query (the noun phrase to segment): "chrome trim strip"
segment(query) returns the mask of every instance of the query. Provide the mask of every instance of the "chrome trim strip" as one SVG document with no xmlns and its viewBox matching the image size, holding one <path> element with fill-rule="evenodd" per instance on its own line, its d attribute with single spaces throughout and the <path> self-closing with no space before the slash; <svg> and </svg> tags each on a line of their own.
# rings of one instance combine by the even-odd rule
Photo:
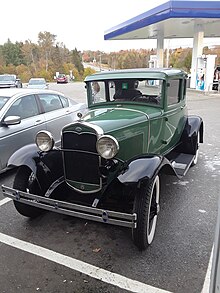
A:
<svg viewBox="0 0 220 293">
<path fill-rule="evenodd" d="M 82 120 L 83 121 L 78 121 L 68 125 L 69 126 L 73 126 L 74 128 L 74 125 L 80 124 L 84 125 L 89 128 L 93 128 L 91 129 L 95 130 L 97 137 L 102 136 L 104 133 L 103 129 L 100 127 L 96 125 L 91 123 L 92 122 L 86 122 Z M 63 133 L 67 132 L 71 132 L 79 134 L 77 131 L 71 130 L 65 130 L 64 128 Z M 81 132 L 83 133 L 87 133 L 87 132 Z M 91 134 L 91 133 L 88 132 L 89 133 L 87 134 Z M 92 132 L 93 136 L 94 134 Z"/>
<path fill-rule="evenodd" d="M 56 200 L 28 193 L 21 191 L 2 185 L 2 191 L 4 196 L 10 198 L 14 200 L 28 205 L 37 207 L 46 210 L 56 212 L 58 213 L 94 221 L 99 222 L 115 225 L 132 228 L 136 228 L 136 223 L 137 217 L 136 213 L 131 214 L 112 211 L 100 209 L 71 203 L 63 201 Z"/>
</svg>

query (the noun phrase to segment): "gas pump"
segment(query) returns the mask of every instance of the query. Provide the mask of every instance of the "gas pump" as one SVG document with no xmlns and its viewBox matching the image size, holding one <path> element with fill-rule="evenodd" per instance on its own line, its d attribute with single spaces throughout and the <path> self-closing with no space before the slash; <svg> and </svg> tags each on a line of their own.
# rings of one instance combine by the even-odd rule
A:
<svg viewBox="0 0 220 293">
<path fill-rule="evenodd" d="M 199 90 L 204 90 L 205 88 L 205 81 L 206 69 L 207 57 L 206 59 L 205 55 L 201 55 L 203 56 L 197 58 L 197 71 L 196 78 L 196 89 Z"/>
<path fill-rule="evenodd" d="M 157 68 L 157 55 L 150 55 L 150 60 L 148 61 L 149 65 L 149 68 Z M 153 80 L 149 80 L 148 83 L 150 85 L 155 85 L 155 81 Z"/>
<path fill-rule="evenodd" d="M 215 64 L 215 57 L 216 59 L 217 55 L 202 55 L 202 56 L 197 58 L 197 66 L 196 85 L 196 89 L 205 91 L 209 91 L 210 87 L 210 86 L 213 82 L 213 75 Z"/>
<path fill-rule="evenodd" d="M 149 68 L 157 68 L 157 55 L 150 55 L 150 60 L 148 61 L 149 65 Z"/>
</svg>

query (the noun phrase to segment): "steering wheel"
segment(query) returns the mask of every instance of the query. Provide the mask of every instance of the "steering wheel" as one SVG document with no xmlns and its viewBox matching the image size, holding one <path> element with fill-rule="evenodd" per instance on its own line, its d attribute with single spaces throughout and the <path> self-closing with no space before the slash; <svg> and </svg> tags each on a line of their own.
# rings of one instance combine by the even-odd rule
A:
<svg viewBox="0 0 220 293">
<path fill-rule="evenodd" d="M 160 104 L 159 98 L 157 97 L 145 95 L 143 94 L 144 95 L 139 95 L 134 97 L 132 100 L 133 101 L 134 101 L 139 98 L 143 99 L 143 102 L 158 104 Z"/>
</svg>

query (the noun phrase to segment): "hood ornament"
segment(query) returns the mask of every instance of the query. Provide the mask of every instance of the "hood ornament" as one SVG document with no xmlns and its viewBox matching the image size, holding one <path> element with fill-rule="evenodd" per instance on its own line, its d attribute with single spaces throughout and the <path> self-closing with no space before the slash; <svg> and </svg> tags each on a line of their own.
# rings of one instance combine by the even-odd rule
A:
<svg viewBox="0 0 220 293">
<path fill-rule="evenodd" d="M 79 118 L 79 122 L 81 120 L 83 115 L 81 114 L 83 113 L 79 112 L 78 111 L 77 116 Z"/>
</svg>

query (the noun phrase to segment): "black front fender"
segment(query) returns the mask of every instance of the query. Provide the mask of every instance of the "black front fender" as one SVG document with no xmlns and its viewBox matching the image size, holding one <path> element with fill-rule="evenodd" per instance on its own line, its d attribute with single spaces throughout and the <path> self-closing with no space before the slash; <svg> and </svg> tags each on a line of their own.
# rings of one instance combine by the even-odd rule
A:
<svg viewBox="0 0 220 293">
<path fill-rule="evenodd" d="M 8 162 L 7 167 L 12 167 L 10 166 L 17 167 L 18 167 L 22 165 L 28 166 L 35 174 L 36 172 L 36 161 L 35 159 L 39 157 L 39 148 L 34 144 L 29 144 L 31 145 L 27 145 L 18 150 L 9 158 Z"/>
<path fill-rule="evenodd" d="M 130 162 L 125 170 L 122 174 L 118 176 L 118 180 L 122 183 L 134 183 L 144 178 L 148 178 L 151 179 L 156 174 L 157 174 L 163 161 L 163 157 L 155 155 L 155 156 L 147 156 L 137 158 Z"/>
<path fill-rule="evenodd" d="M 14 153 L 10 158 L 8 162 L 8 166 L 14 166 L 18 167 L 22 166 L 26 166 L 31 169 L 36 176 L 40 185 L 41 185 L 42 189 L 49 187 L 52 182 L 63 176 L 64 172 L 63 171 L 62 154 L 60 150 L 54 149 L 48 152 L 41 152 L 35 144 L 31 144 L 23 147 Z"/>
</svg>

